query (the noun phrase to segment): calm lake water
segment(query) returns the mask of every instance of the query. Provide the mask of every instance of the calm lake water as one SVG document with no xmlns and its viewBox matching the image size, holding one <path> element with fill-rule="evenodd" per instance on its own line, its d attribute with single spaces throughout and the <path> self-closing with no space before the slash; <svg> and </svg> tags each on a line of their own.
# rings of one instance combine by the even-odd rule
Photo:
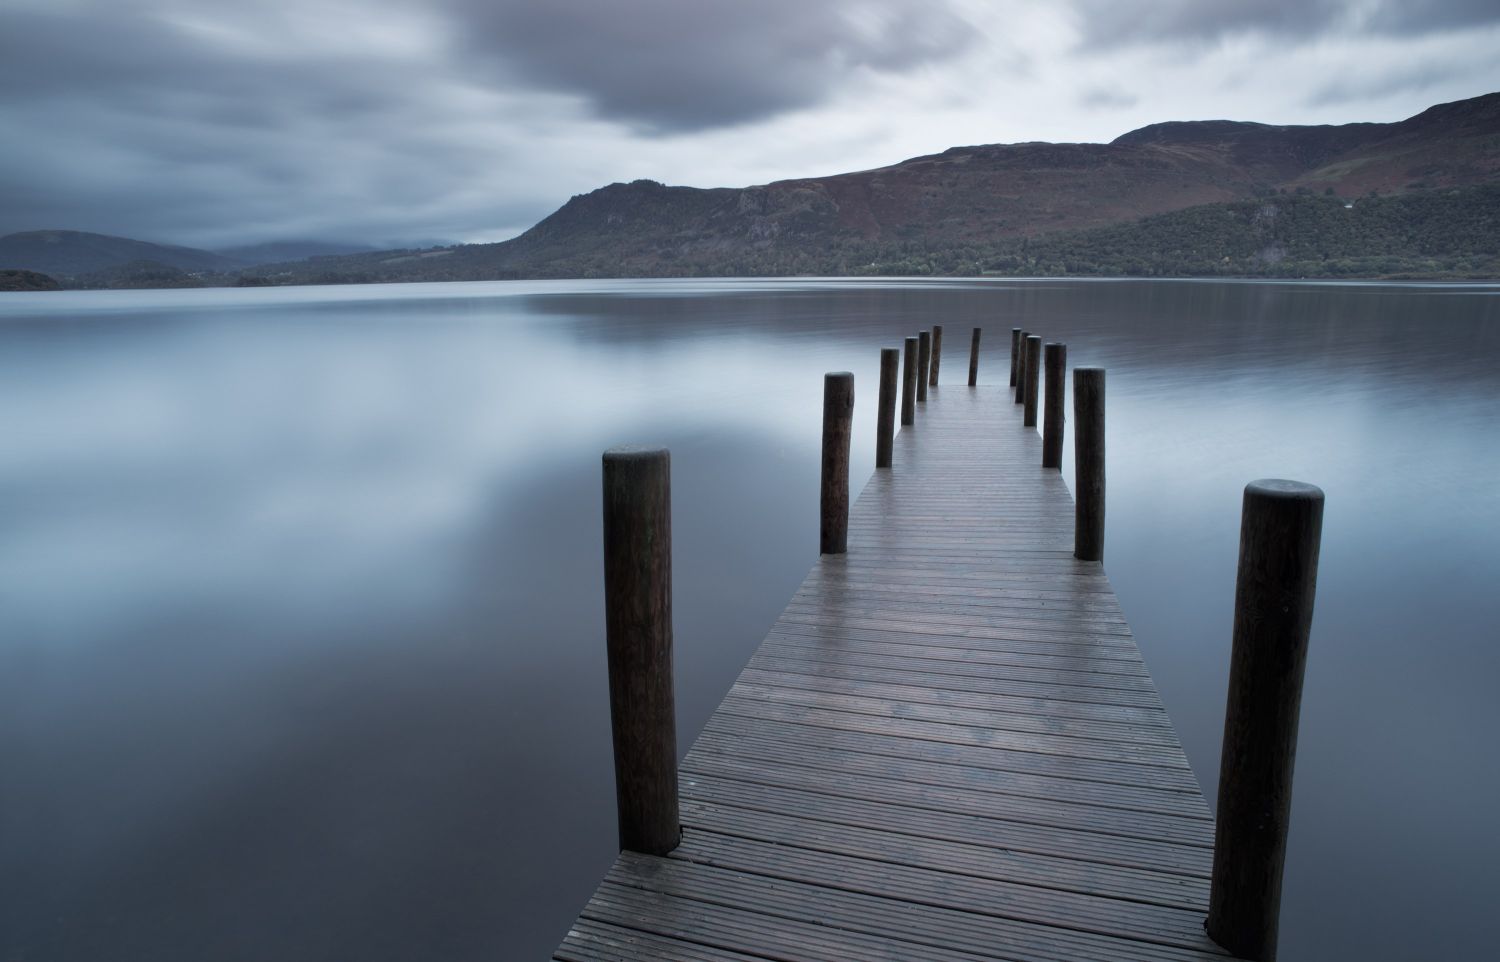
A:
<svg viewBox="0 0 1500 962">
<path fill-rule="evenodd" d="M 1486 956 L 1497 938 L 1500 681 L 1500 286 L 1124 281 L 813 281 L 510 282 L 310 289 L 4 294 L 0 313 L 0 960 L 483 960 L 545 957 L 611 862 L 615 846 L 601 596 L 599 452 L 618 442 L 671 446 L 680 742 L 685 749 L 815 559 L 821 373 L 856 372 L 856 486 L 872 466 L 877 349 L 934 322 L 946 325 L 945 382 L 960 382 L 970 327 L 985 327 L 982 380 L 1005 378 L 1012 325 L 1068 342 L 1070 362 L 1109 368 L 1109 521 L 1105 564 L 1209 798 L 1216 783 L 1242 486 L 1266 475 L 1314 481 L 1328 493 L 1321 572 L 1306 684 L 1283 915 L 1283 960 Z"/>
</svg>

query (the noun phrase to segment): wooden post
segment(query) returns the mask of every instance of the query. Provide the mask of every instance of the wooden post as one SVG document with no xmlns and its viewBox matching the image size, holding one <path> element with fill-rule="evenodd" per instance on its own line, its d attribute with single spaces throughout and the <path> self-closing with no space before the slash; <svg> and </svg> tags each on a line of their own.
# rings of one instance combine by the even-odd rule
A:
<svg viewBox="0 0 1500 962">
<path fill-rule="evenodd" d="M 1290 809 L 1301 694 L 1314 602 L 1325 494 L 1317 486 L 1284 480 L 1262 480 L 1249 483 L 1244 493 L 1230 673 L 1219 783 L 1214 857 L 1207 931 L 1212 939 L 1238 958 L 1271 962 L 1276 956 L 1281 889 Z"/>
<path fill-rule="evenodd" d="M 1011 336 L 1010 386 L 1015 386 L 1018 382 L 1020 362 L 1020 354 L 1023 343 L 1024 332 L 1019 328 L 1012 328 Z"/>
<path fill-rule="evenodd" d="M 968 386 L 977 386 L 977 381 L 981 328 L 973 328 L 969 365 Z"/>
<path fill-rule="evenodd" d="M 1064 404 L 1065 397 L 1066 344 L 1049 343 L 1044 346 L 1045 392 L 1045 410 L 1043 424 L 1043 444 L 1042 467 L 1061 469 L 1065 418 Z"/>
<path fill-rule="evenodd" d="M 939 382 L 939 372 L 943 329 L 941 325 L 934 325 L 932 329 L 932 351 L 929 382 L 930 386 L 937 386 Z"/>
<path fill-rule="evenodd" d="M 881 349 L 881 358 L 877 426 L 876 468 L 887 468 L 891 466 L 897 402 L 897 386 L 900 352 L 895 348 Z"/>
<path fill-rule="evenodd" d="M 916 401 L 921 402 L 927 401 L 928 374 L 931 358 L 931 332 L 926 330 L 919 332 L 919 351 L 917 371 L 917 388 Z"/>
<path fill-rule="evenodd" d="M 1014 387 L 1016 404 L 1024 404 L 1025 382 L 1025 344 L 1028 333 L 1023 330 L 1017 334 L 1013 333 L 1016 339 L 1014 345 L 1013 360 L 1016 376 Z"/>
<path fill-rule="evenodd" d="M 1082 367 L 1074 369 L 1075 507 L 1075 558 L 1088 561 L 1102 561 L 1105 524 L 1105 370 L 1097 367 Z"/>
<path fill-rule="evenodd" d="M 820 553 L 845 553 L 847 549 L 849 502 L 849 467 L 854 399 L 854 375 L 848 372 L 825 373 L 822 448 L 820 524 Z"/>
<path fill-rule="evenodd" d="M 620 848 L 663 856 L 681 841 L 672 663 L 670 480 L 670 453 L 663 448 L 616 447 L 603 454 L 603 522 L 606 634 Z"/>
<path fill-rule="evenodd" d="M 1041 338 L 1036 335 L 1027 335 L 1025 342 L 1025 362 L 1024 405 L 1023 427 L 1036 427 L 1038 420 L 1038 401 L 1041 359 Z"/>
<path fill-rule="evenodd" d="M 908 336 L 904 341 L 904 355 L 901 409 L 901 424 L 905 426 L 914 425 L 916 379 L 916 368 L 918 353 L 918 338 Z"/>
</svg>

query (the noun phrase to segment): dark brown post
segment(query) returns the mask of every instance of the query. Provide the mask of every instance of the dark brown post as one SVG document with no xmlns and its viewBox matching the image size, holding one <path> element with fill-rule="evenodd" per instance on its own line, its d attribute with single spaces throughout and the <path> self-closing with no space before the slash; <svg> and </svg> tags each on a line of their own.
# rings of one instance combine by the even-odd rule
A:
<svg viewBox="0 0 1500 962">
<path fill-rule="evenodd" d="M 1066 344 L 1049 343 L 1044 346 L 1045 392 L 1045 409 L 1043 423 L 1043 444 L 1042 467 L 1061 469 L 1063 448 L 1066 354 Z"/>
<path fill-rule="evenodd" d="M 606 632 L 620 848 L 662 856 L 677 847 L 680 839 L 676 739 L 672 665 L 670 494 L 670 453 L 662 448 L 616 447 L 603 454 L 603 514 Z"/>
<path fill-rule="evenodd" d="M 1276 956 L 1280 897 L 1290 810 L 1301 694 L 1315 592 L 1325 494 L 1316 486 L 1285 480 L 1259 480 L 1247 485 L 1244 494 L 1230 673 L 1220 773 L 1213 872 L 1207 930 L 1212 939 L 1238 958 L 1271 962 Z"/>
<path fill-rule="evenodd" d="M 939 382 L 939 372 L 943 329 L 941 325 L 935 325 L 932 329 L 932 345 L 929 386 L 937 386 Z"/>
<path fill-rule="evenodd" d="M 1074 369 L 1075 507 L 1075 558 L 1088 561 L 1102 561 L 1105 524 L 1105 370 L 1097 367 L 1083 367 Z"/>
<path fill-rule="evenodd" d="M 1024 333 L 1021 328 L 1012 328 L 1011 333 L 1011 352 L 1010 375 L 1010 385 L 1015 386 L 1018 382 L 1020 363 L 1020 354 L 1022 349 Z"/>
<path fill-rule="evenodd" d="M 881 358 L 877 426 L 876 468 L 889 468 L 891 464 L 897 400 L 897 383 L 900 351 L 895 348 L 881 349 Z"/>
<path fill-rule="evenodd" d="M 927 401 L 928 374 L 931 358 L 931 333 L 926 330 L 919 332 L 919 351 L 917 371 L 917 386 L 916 401 L 921 402 Z"/>
<path fill-rule="evenodd" d="M 903 376 L 901 406 L 901 424 L 905 426 L 914 425 L 916 381 L 916 369 L 918 354 L 918 339 L 914 337 L 904 338 Z"/>
<path fill-rule="evenodd" d="M 1023 427 L 1035 427 L 1038 422 L 1038 401 L 1041 360 L 1041 338 L 1036 335 L 1028 335 L 1025 340 L 1025 370 Z"/>
<path fill-rule="evenodd" d="M 1016 404 L 1024 404 L 1025 384 L 1025 366 L 1026 362 L 1025 347 L 1026 339 L 1029 335 L 1023 330 L 1016 335 L 1015 348 L 1013 355 L 1013 361 L 1016 375 L 1016 379 L 1014 384 Z"/>
<path fill-rule="evenodd" d="M 981 328 L 977 327 L 973 329 L 971 344 L 971 351 L 969 363 L 968 386 L 977 386 L 977 381 Z"/>
<path fill-rule="evenodd" d="M 845 553 L 847 549 L 849 502 L 849 467 L 854 391 L 854 375 L 848 372 L 825 373 L 822 448 L 820 524 L 820 553 Z"/>
</svg>

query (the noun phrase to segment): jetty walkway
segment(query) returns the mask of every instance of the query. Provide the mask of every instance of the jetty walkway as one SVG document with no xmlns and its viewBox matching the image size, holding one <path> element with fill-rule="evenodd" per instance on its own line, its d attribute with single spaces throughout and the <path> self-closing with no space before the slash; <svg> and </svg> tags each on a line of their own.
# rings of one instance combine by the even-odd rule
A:
<svg viewBox="0 0 1500 962">
<path fill-rule="evenodd" d="M 1205 933 L 1215 825 L 1101 564 L 1074 559 L 1074 503 L 1060 470 L 1041 468 L 1041 440 L 1006 387 L 942 385 L 917 406 L 916 422 L 895 435 L 892 468 L 877 470 L 849 511 L 848 552 L 822 555 L 679 767 L 681 842 L 668 856 L 622 852 L 553 957 L 570 962 L 637 959 L 736 962 L 743 960 L 1176 960 L 1229 958 Z"/>
</svg>

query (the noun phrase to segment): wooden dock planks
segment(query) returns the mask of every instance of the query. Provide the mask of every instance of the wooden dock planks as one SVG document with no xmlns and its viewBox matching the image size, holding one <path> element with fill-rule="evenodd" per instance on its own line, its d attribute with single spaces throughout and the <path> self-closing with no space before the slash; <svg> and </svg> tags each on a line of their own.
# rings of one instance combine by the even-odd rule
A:
<svg viewBox="0 0 1500 962">
<path fill-rule="evenodd" d="M 936 387 L 895 441 L 892 470 L 877 471 L 851 509 L 848 554 L 822 556 L 683 761 L 680 774 L 683 842 L 666 858 L 623 852 L 553 957 L 573 962 L 612 960 L 1175 960 L 1227 958 L 1203 933 L 1213 839 L 1212 819 L 1101 566 L 1073 560 L 1073 504 L 1060 472 L 1041 468 L 1041 441 L 1005 388 Z"/>
</svg>

